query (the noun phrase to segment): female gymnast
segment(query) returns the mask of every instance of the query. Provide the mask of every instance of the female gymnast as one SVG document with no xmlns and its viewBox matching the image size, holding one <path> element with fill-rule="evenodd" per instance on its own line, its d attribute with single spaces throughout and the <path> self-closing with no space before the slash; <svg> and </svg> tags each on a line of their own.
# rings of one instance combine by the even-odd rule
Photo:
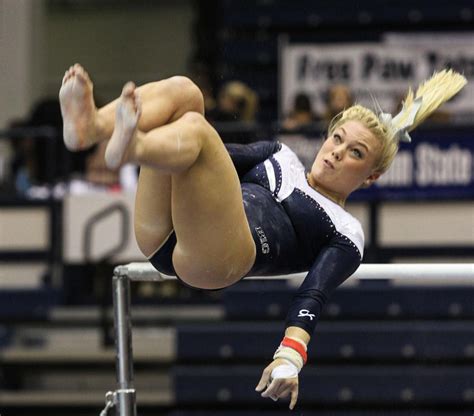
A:
<svg viewBox="0 0 474 416">
<path fill-rule="evenodd" d="M 59 94 L 64 125 L 64 141 L 69 150 L 82 150 L 102 140 L 109 140 L 105 156 L 107 165 L 113 169 L 129 161 L 141 166 L 136 199 L 134 224 L 137 243 L 143 253 L 160 272 L 177 276 L 188 285 L 204 289 L 224 288 L 249 275 L 289 274 L 309 270 L 289 309 L 284 337 L 271 362 L 264 370 L 256 389 L 262 396 L 274 399 L 290 397 L 290 409 L 294 409 L 298 394 L 298 375 L 306 360 L 307 346 L 323 307 L 331 292 L 356 271 L 362 259 L 364 244 L 363 232 L 359 222 L 343 209 L 348 196 L 361 186 L 369 186 L 387 169 L 397 153 L 399 140 L 409 140 L 408 133 L 465 85 L 464 77 L 452 71 L 441 71 L 419 87 L 415 94 L 409 91 L 400 114 L 393 118 L 389 114 L 377 113 L 359 105 L 352 106 L 337 116 L 330 125 L 328 136 L 317 155 L 310 171 L 306 172 L 298 158 L 288 147 L 277 142 L 259 142 L 247 145 L 224 145 L 217 133 L 204 117 L 203 96 L 195 84 L 187 78 L 179 76 L 137 87 L 132 83 L 126 83 L 118 99 L 99 109 L 94 104 L 92 83 L 84 68 L 76 64 L 66 71 Z"/>
</svg>

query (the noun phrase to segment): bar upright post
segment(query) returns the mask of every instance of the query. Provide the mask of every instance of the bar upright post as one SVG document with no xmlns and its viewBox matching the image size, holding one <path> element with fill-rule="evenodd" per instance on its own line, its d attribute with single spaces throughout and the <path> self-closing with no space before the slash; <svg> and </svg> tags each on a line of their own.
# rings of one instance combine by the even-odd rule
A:
<svg viewBox="0 0 474 416">
<path fill-rule="evenodd" d="M 116 367 L 117 387 L 115 399 L 116 416 L 137 416 L 136 409 L 136 392 L 133 383 L 133 362 L 131 318 L 130 309 L 130 281 L 128 276 L 115 273 L 113 281 L 113 295 L 114 317 L 116 352 Z"/>
</svg>

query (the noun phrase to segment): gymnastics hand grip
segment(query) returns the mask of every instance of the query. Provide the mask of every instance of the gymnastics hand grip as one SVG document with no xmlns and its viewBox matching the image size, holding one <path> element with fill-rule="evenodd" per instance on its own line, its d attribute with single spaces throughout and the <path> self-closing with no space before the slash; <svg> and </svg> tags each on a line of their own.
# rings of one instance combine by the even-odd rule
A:
<svg viewBox="0 0 474 416">
<path fill-rule="evenodd" d="M 271 377 L 271 379 L 286 378 L 291 378 L 298 377 L 299 370 L 298 369 L 294 364 L 288 361 L 287 362 L 286 364 L 281 364 L 276 367 L 272 370 Z"/>
<path fill-rule="evenodd" d="M 294 378 L 298 377 L 298 369 L 295 365 L 290 362 L 285 360 L 287 364 L 281 364 L 276 367 L 272 370 L 271 377 L 271 382 L 266 391 L 261 395 L 264 397 L 270 397 L 273 401 L 277 401 L 278 397 L 272 392 L 275 388 L 275 379 L 290 378 Z"/>
</svg>

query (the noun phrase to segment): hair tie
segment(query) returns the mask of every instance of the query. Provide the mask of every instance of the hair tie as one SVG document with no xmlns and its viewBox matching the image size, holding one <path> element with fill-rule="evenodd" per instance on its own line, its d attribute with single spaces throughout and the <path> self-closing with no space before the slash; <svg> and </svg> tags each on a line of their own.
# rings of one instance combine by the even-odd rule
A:
<svg viewBox="0 0 474 416">
<path fill-rule="evenodd" d="M 411 103 L 411 107 L 409 111 L 405 121 L 399 125 L 400 121 L 407 112 L 406 104 L 404 102 L 402 109 L 396 116 L 392 118 L 391 114 L 387 113 L 380 113 L 379 118 L 383 123 L 390 126 L 394 131 L 394 135 L 400 142 L 404 142 L 411 143 L 411 138 L 408 133 L 408 131 L 413 125 L 417 114 L 421 106 L 422 102 L 422 97 L 420 96 Z"/>
</svg>

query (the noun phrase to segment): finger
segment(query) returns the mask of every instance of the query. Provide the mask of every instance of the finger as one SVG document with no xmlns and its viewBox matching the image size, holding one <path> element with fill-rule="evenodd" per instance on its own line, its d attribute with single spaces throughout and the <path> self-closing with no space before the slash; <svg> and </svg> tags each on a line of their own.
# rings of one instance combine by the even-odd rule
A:
<svg viewBox="0 0 474 416">
<path fill-rule="evenodd" d="M 281 398 L 281 392 L 283 392 L 288 386 L 288 382 L 284 379 L 277 379 L 281 381 L 280 382 L 278 386 L 274 388 L 272 394 L 277 397 Z"/>
<path fill-rule="evenodd" d="M 298 397 L 298 386 L 296 386 L 291 392 L 291 399 L 289 407 L 290 410 L 293 410 L 296 404 Z"/>
<path fill-rule="evenodd" d="M 277 394 L 278 398 L 287 398 L 290 394 L 294 386 L 289 385 L 285 385 L 280 388 Z"/>
<path fill-rule="evenodd" d="M 265 369 L 262 374 L 261 378 L 256 387 L 255 390 L 260 392 L 261 391 L 267 386 L 269 380 L 270 372 L 269 370 Z"/>
<path fill-rule="evenodd" d="M 282 381 L 282 379 L 273 379 L 269 386 L 267 388 L 261 395 L 263 397 L 276 396 L 276 390 L 277 392 L 279 388 Z"/>
</svg>

